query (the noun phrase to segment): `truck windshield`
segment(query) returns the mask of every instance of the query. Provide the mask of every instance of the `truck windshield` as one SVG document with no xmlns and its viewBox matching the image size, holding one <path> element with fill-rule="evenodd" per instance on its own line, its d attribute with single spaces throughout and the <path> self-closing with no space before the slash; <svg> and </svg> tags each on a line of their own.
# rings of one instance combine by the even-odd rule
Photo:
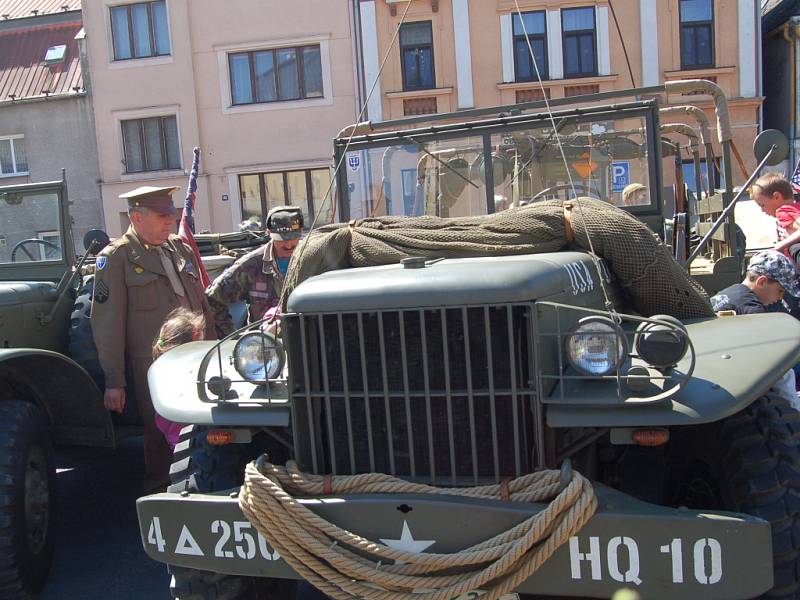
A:
<svg viewBox="0 0 800 600">
<path fill-rule="evenodd" d="M 646 115 L 606 112 L 597 115 L 573 114 L 569 116 L 556 115 L 554 128 L 549 117 L 482 127 L 480 122 L 467 125 L 393 132 L 380 141 L 380 134 L 365 144 L 352 143 L 344 161 L 348 213 L 341 216 L 351 219 L 390 215 L 405 216 L 432 215 L 446 217 L 481 215 L 546 199 L 565 199 L 576 196 L 594 197 L 639 212 L 655 206 L 656 194 L 650 194 L 652 154 Z"/>
<path fill-rule="evenodd" d="M 0 192 L 0 222 L 2 226 L 0 233 L 0 264 L 30 262 L 60 261 L 63 257 L 63 246 L 59 207 L 59 198 L 57 193 L 28 193 L 20 191 Z"/>
</svg>

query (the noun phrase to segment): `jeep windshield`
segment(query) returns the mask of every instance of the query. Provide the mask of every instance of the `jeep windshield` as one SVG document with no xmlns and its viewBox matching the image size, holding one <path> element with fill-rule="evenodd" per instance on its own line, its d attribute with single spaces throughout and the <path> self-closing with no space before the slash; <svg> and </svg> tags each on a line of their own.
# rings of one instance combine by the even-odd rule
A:
<svg viewBox="0 0 800 600">
<path fill-rule="evenodd" d="M 0 279 L 26 279 L 34 274 L 39 278 L 56 280 L 61 276 L 71 258 L 69 245 L 65 242 L 63 204 L 61 194 L 61 182 L 50 184 L 29 184 L 0 187 L 0 256 Z"/>
<path fill-rule="evenodd" d="M 546 199 L 565 199 L 576 196 L 590 196 L 623 206 L 622 191 L 628 184 L 639 183 L 649 190 L 660 187 L 660 155 L 651 133 L 657 123 L 657 105 L 653 100 L 607 107 L 560 111 L 552 114 L 530 114 L 356 136 L 349 142 L 345 136 L 335 140 L 337 163 L 347 148 L 339 178 L 341 220 L 389 215 L 404 216 L 432 215 L 446 217 L 481 215 Z M 640 215 L 659 213 L 657 194 L 640 194 L 637 204 L 624 207 Z"/>
</svg>

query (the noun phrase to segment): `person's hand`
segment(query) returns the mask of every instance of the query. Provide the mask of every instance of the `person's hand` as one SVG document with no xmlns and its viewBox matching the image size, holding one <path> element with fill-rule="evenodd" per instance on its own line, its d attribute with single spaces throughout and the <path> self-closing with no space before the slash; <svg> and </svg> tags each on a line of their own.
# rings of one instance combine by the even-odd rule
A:
<svg viewBox="0 0 800 600">
<path fill-rule="evenodd" d="M 106 388 L 103 399 L 104 406 L 107 410 L 122 413 L 126 402 L 126 393 L 125 388 Z"/>
</svg>

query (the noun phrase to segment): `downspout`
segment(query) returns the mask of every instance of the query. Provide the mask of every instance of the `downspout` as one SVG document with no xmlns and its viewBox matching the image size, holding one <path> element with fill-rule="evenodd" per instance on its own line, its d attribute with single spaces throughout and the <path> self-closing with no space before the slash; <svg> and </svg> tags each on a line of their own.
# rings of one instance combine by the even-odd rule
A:
<svg viewBox="0 0 800 600">
<path fill-rule="evenodd" d="M 789 47 L 789 52 L 791 59 L 789 70 L 789 102 L 790 112 L 789 119 L 790 157 L 789 170 L 795 163 L 795 152 L 796 122 L 795 89 L 796 47 L 794 37 L 789 32 L 793 30 L 788 20 L 783 27 L 783 37 Z"/>
<path fill-rule="evenodd" d="M 355 70 L 354 74 L 355 80 L 356 103 L 355 110 L 355 117 L 357 120 L 365 98 L 365 91 L 366 87 L 364 77 L 363 50 L 363 45 L 361 23 L 360 0 L 352 0 L 350 7 L 351 25 L 353 33 L 353 46 L 355 61 Z"/>
</svg>

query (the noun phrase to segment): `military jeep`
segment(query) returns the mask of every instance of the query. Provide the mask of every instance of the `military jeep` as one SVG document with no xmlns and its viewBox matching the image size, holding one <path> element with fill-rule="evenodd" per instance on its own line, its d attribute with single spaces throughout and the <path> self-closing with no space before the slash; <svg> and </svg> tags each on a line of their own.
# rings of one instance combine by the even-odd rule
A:
<svg viewBox="0 0 800 600">
<path fill-rule="evenodd" d="M 91 375 L 70 357 L 69 336 L 75 293 L 81 282 L 71 232 L 65 182 L 61 181 L 0 187 L 0 323 L 0 491 L 0 595 L 4 598 L 32 598 L 44 582 L 53 551 L 53 500 L 55 475 L 52 444 L 64 444 L 111 447 L 115 444 L 114 428 L 102 401 L 102 395 Z"/>
<path fill-rule="evenodd" d="M 277 339 L 256 323 L 218 342 L 194 342 L 167 352 L 148 373 L 154 404 L 161 416 L 186 425 L 177 444 L 169 491 L 137 500 L 143 546 L 150 557 L 170 565 L 174 598 L 293 598 L 299 576 L 270 544 L 271 532 L 257 531 L 241 510 L 237 499 L 246 463 L 267 455 L 274 465 L 293 459 L 301 470 L 321 477 L 381 472 L 409 481 L 453 488 L 490 484 L 546 469 L 575 469 L 592 480 L 599 505 L 592 519 L 516 589 L 514 595 L 608 598 L 625 586 L 649 599 L 795 597 L 800 593 L 797 532 L 800 491 L 800 416 L 792 399 L 770 391 L 773 383 L 800 360 L 800 323 L 785 314 L 679 320 L 667 315 L 640 315 L 603 260 L 570 246 L 562 251 L 538 254 L 447 259 L 408 257 L 399 264 L 334 270 L 303 281 L 287 298 Z M 718 192 L 706 184 L 696 198 L 678 187 L 669 211 L 663 181 L 684 146 L 662 135 L 659 110 L 663 86 L 626 92 L 630 99 L 612 104 L 598 96 L 528 104 L 440 116 L 441 124 L 420 126 L 420 120 L 357 126 L 334 141 L 340 221 L 385 215 L 473 216 L 549 198 L 592 196 L 622 205 L 619 171 L 650 189 L 648 199 L 625 208 L 666 239 L 679 262 L 705 255 L 707 286 L 741 280 L 742 264 L 732 220 L 697 216 L 699 243 L 689 238 L 693 205 L 718 203 L 720 214 L 735 200 L 726 155 L 721 166 L 728 188 Z M 357 494 L 301 497 L 302 507 L 373 542 L 437 553 L 454 553 L 498 534 L 544 509 L 544 505 L 427 494 Z M 680 82 L 684 91 L 714 85 Z"/>
</svg>

